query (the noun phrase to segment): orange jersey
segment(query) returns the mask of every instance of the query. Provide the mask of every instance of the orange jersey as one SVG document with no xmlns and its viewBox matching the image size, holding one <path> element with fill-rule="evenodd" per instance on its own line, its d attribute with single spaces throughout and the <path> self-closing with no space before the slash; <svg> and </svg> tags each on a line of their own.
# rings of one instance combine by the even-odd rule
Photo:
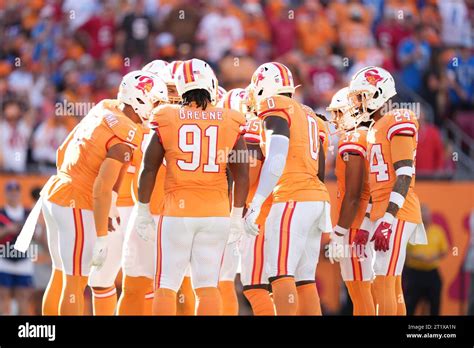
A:
<svg viewBox="0 0 474 348">
<path fill-rule="evenodd" d="M 45 195 L 48 200 L 61 206 L 69 206 L 81 209 L 93 210 L 93 185 L 109 149 L 116 144 L 123 143 L 134 149 L 139 147 L 143 137 L 141 126 L 137 125 L 118 109 L 118 102 L 114 100 L 104 100 L 91 109 L 58 150 L 58 161 L 60 161 L 58 172 L 50 182 Z"/>
<path fill-rule="evenodd" d="M 143 131 L 144 135 L 140 147 L 135 151 L 132 164 L 127 168 L 127 172 L 124 176 L 118 193 L 117 206 L 133 206 L 137 200 L 138 194 L 138 182 L 140 167 L 143 159 L 143 155 L 149 143 L 151 136 L 150 129 L 144 126 Z M 164 191 L 164 180 L 166 168 L 163 164 L 159 170 L 156 177 L 155 184 L 150 200 L 150 210 L 153 215 L 160 215 L 162 210 Z"/>
<path fill-rule="evenodd" d="M 151 124 L 156 131 L 165 150 L 166 172 L 164 189 L 165 193 L 163 215 L 181 217 L 207 217 L 230 216 L 229 207 L 228 184 L 226 173 L 229 152 L 232 150 L 245 125 L 245 116 L 237 111 L 209 106 L 205 111 L 194 106 L 165 105 L 155 108 Z"/>
<path fill-rule="evenodd" d="M 365 126 L 356 130 L 348 132 L 341 136 L 338 145 L 338 155 L 336 158 L 336 163 L 335 172 L 337 179 L 337 211 L 339 216 L 342 203 L 345 194 L 346 164 L 344 158 L 349 154 L 359 154 L 365 161 L 367 150 L 367 133 L 368 129 Z M 368 181 L 368 174 L 366 169 L 360 200 L 359 207 L 355 218 L 350 227 L 357 229 L 359 228 L 364 218 L 370 196 L 370 193 Z"/>
<path fill-rule="evenodd" d="M 391 147 L 391 141 L 394 136 L 399 135 L 411 136 L 413 145 L 414 159 L 416 154 L 418 134 L 418 122 L 416 116 L 412 111 L 404 109 L 396 109 L 386 114 L 374 124 L 367 134 L 369 170 L 369 180 L 370 192 L 372 199 L 371 219 L 375 220 L 382 217 L 386 211 L 389 201 L 389 197 L 396 180 L 396 174 L 393 166 L 392 155 L 398 150 Z M 419 199 L 414 191 L 415 179 L 414 174 L 403 207 L 397 212 L 397 218 L 406 221 L 414 223 L 421 223 L 421 215 Z"/>
<path fill-rule="evenodd" d="M 325 156 L 325 158 L 327 158 L 327 154 L 329 143 L 329 130 L 328 130 L 326 122 L 322 119 L 316 115 L 316 114 L 312 108 L 306 105 L 302 104 L 303 110 L 308 113 L 312 114 L 316 118 L 318 126 L 318 131 L 319 139 L 322 143 Z"/>
<path fill-rule="evenodd" d="M 284 118 L 288 123 L 290 132 L 289 147 L 286 164 L 282 175 L 273 192 L 273 196 L 274 202 L 302 201 L 329 201 L 329 195 L 325 186 L 317 177 L 318 169 L 319 137 L 317 116 L 312 112 L 306 112 L 301 105 L 294 99 L 281 95 L 278 95 L 264 99 L 258 106 L 258 116 L 263 120 L 269 116 L 274 116 Z M 265 141 L 265 135 L 262 131 L 262 140 Z"/>
<path fill-rule="evenodd" d="M 252 117 L 247 121 L 246 132 L 244 135 L 244 138 L 247 144 L 260 145 L 261 141 L 261 131 L 262 125 L 260 119 L 256 117 Z M 249 206 L 256 192 L 258 186 L 262 165 L 262 161 L 255 161 L 256 165 L 254 166 L 251 165 L 249 169 L 249 180 L 250 184 L 249 191 L 247 198 L 247 206 Z M 263 225 L 270 211 L 273 200 L 272 195 L 270 195 L 263 204 L 261 208 L 259 216 L 255 222 L 259 225 Z"/>
</svg>

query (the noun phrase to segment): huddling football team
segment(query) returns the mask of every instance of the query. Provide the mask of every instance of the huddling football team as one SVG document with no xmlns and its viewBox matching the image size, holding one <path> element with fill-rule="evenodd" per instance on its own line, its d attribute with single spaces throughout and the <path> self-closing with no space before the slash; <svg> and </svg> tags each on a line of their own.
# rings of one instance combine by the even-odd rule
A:
<svg viewBox="0 0 474 348">
<path fill-rule="evenodd" d="M 407 244 L 426 244 L 426 235 L 421 219 L 420 204 L 414 190 L 418 126 L 417 115 L 407 109 L 393 109 L 391 100 L 396 94 L 395 81 L 388 71 L 378 67 L 364 67 L 353 76 L 348 86 L 335 93 L 327 109 L 331 115 L 329 121 L 295 99 L 295 87 L 292 74 L 285 65 L 275 62 L 264 63 L 255 71 L 248 86 L 227 91 L 220 87 L 211 66 L 200 59 L 170 62 L 156 60 L 124 76 L 116 100 L 103 100 L 92 108 L 57 150 L 57 173 L 48 180 L 38 201 L 45 219 L 53 270 L 43 301 L 43 315 L 82 315 L 84 311 L 84 293 L 87 285 L 93 290 L 93 315 L 237 315 L 239 311 L 235 285 L 237 271 L 254 315 L 322 315 L 316 280 L 322 233 L 330 233 L 330 242 L 323 252 L 331 261 L 339 263 L 342 276 L 354 306 L 354 315 L 406 315 L 401 282 Z M 333 124 L 339 139 L 336 149 L 337 201 L 332 203 L 338 219 L 332 223 L 330 197 L 324 182 L 324 169 L 330 138 L 328 122 Z M 118 299 L 115 282 L 120 270 L 122 274 L 122 292 Z"/>
</svg>

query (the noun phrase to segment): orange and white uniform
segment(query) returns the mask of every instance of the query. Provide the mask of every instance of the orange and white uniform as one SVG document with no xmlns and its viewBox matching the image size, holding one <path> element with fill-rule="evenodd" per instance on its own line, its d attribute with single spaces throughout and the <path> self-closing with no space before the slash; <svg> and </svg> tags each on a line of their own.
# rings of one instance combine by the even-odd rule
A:
<svg viewBox="0 0 474 348">
<path fill-rule="evenodd" d="M 240 247 L 241 253 L 241 281 L 244 287 L 249 286 L 263 284 L 268 284 L 268 277 L 264 265 L 265 224 L 265 222 L 272 205 L 272 196 L 269 196 L 262 206 L 256 222 L 259 226 L 259 235 L 254 237 L 244 233 L 242 238 Z M 247 144 L 260 145 L 261 141 L 261 131 L 262 123 L 260 119 L 256 117 L 252 117 L 248 121 L 246 132 L 244 138 Z M 257 189 L 262 165 L 262 161 L 254 160 L 255 165 L 250 165 L 249 178 L 250 185 L 247 200 L 247 207 L 249 206 L 254 196 Z"/>
<path fill-rule="evenodd" d="M 314 113 L 305 111 L 301 105 L 293 99 L 281 95 L 277 95 L 264 99 L 258 106 L 258 116 L 263 120 L 269 116 L 281 117 L 288 122 L 290 132 L 289 147 L 285 166 L 282 174 L 273 191 L 273 203 L 265 224 L 266 241 L 265 246 L 265 265 L 268 276 L 293 275 L 296 281 L 310 280 L 314 282 L 317 262 L 319 258 L 321 232 L 331 231 L 329 195 L 324 185 L 318 178 L 319 133 L 317 117 Z M 265 139 L 265 133 L 261 134 Z"/>
<path fill-rule="evenodd" d="M 116 144 L 126 144 L 135 150 L 142 140 L 142 134 L 141 127 L 133 122 L 120 111 L 116 100 L 103 100 L 91 110 L 72 132 L 58 150 L 58 173 L 49 180 L 47 186 L 42 190 L 43 202 L 43 212 L 46 221 L 48 233 L 48 240 L 55 269 L 61 269 L 68 275 L 76 275 L 89 276 L 93 246 L 97 237 L 95 227 L 93 215 L 93 185 L 109 149 Z"/>
<path fill-rule="evenodd" d="M 155 248 L 155 288 L 166 288 L 176 291 L 180 288 L 187 266 L 191 263 L 191 275 L 194 288 L 209 287 L 217 287 L 222 256 L 229 236 L 230 220 L 228 189 L 226 170 L 229 153 L 242 133 L 241 128 L 245 127 L 245 116 L 237 111 L 209 106 L 204 111 L 194 106 L 166 105 L 155 109 L 151 124 L 156 131 L 165 152 L 166 170 L 163 213 L 159 220 Z"/>
<path fill-rule="evenodd" d="M 354 238 L 363 221 L 366 212 L 370 197 L 370 193 L 368 181 L 368 174 L 366 170 L 359 205 L 359 207 L 353 222 L 350 227 L 349 232 L 344 235 L 344 246 L 352 251 L 351 256 L 346 255 L 340 260 L 341 270 L 341 274 L 344 281 L 368 281 L 374 278 L 373 266 L 374 250 L 370 242 L 362 255 L 362 251 L 358 252 L 352 248 Z M 336 158 L 335 174 L 337 178 L 337 211 L 339 216 L 345 193 L 346 167 L 346 156 L 353 155 L 359 155 L 365 160 L 367 152 L 367 127 L 360 127 L 355 130 L 346 132 L 339 140 L 338 147 L 338 155 Z"/>
<path fill-rule="evenodd" d="M 412 111 L 404 109 L 396 109 L 386 114 L 374 124 L 367 134 L 369 171 L 369 184 L 372 201 L 372 208 L 370 214 L 371 220 L 375 222 L 374 229 L 378 226 L 388 206 L 391 193 L 396 180 L 396 175 L 393 165 L 397 156 L 397 149 L 391 145 L 393 137 L 399 135 L 411 137 L 413 146 L 413 158 L 415 158 L 417 145 L 419 127 L 416 115 Z M 375 275 L 401 275 L 406 254 L 406 248 L 408 241 L 412 244 L 426 244 L 426 234 L 422 223 L 419 199 L 414 191 L 415 179 L 415 168 L 413 168 L 413 177 L 403 205 L 392 224 L 392 233 L 390 239 L 389 250 L 385 252 L 376 252 Z"/>
</svg>

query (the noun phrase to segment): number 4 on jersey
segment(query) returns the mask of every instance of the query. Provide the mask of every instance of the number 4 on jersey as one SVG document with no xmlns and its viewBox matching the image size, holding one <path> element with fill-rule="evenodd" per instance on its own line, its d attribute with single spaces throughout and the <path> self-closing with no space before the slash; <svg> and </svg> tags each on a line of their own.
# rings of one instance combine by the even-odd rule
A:
<svg viewBox="0 0 474 348">
<path fill-rule="evenodd" d="M 381 144 L 373 144 L 371 148 L 370 156 L 369 160 L 370 168 L 370 174 L 376 174 L 376 182 L 380 182 L 389 180 L 388 168 L 388 164 L 384 160 L 382 152 L 382 148 Z"/>
</svg>

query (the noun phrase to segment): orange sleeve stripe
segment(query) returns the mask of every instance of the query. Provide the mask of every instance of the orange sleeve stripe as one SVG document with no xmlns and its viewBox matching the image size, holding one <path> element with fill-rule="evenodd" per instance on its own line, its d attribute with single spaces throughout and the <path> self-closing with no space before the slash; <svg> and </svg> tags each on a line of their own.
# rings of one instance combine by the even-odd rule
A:
<svg viewBox="0 0 474 348">
<path fill-rule="evenodd" d="M 264 119 L 264 116 L 272 112 L 280 112 L 284 113 L 287 118 L 288 124 L 290 128 L 291 124 L 291 118 L 287 111 L 286 110 L 282 108 L 277 108 L 279 109 L 269 109 L 262 112 L 258 114 L 258 117 Z M 271 116 L 273 115 L 268 115 Z"/>
</svg>

